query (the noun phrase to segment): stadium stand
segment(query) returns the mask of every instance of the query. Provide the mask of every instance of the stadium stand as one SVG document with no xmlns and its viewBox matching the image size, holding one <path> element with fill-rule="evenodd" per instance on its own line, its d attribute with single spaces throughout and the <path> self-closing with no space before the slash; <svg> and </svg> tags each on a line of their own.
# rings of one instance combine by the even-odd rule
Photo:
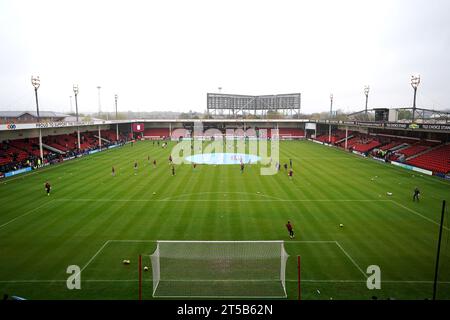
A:
<svg viewBox="0 0 450 320">
<path fill-rule="evenodd" d="M 335 144 L 339 142 L 340 140 L 345 139 L 346 134 L 345 131 L 339 130 L 334 130 L 336 131 L 332 131 L 331 138 L 331 140 L 329 140 L 329 134 L 324 134 L 317 137 L 316 140 L 321 141 L 319 142 L 330 143 Z M 350 130 L 348 133 L 349 137 L 353 134 L 352 133 Z"/>
<path fill-rule="evenodd" d="M 365 153 L 370 151 L 375 148 L 379 147 L 382 144 L 377 140 L 376 139 L 370 140 L 370 138 L 367 142 L 359 143 L 355 144 L 353 148 L 354 151 L 359 151 L 357 152 Z"/>
<path fill-rule="evenodd" d="M 406 161 L 407 163 L 418 167 L 440 173 L 447 174 L 450 170 L 450 144 L 445 144 L 416 157 Z"/>
<path fill-rule="evenodd" d="M 110 141 L 113 142 L 117 141 L 117 138 L 116 131 L 112 130 L 102 130 L 101 133 L 101 137 Z M 119 134 L 119 140 L 122 139 L 124 139 L 124 136 L 121 134 Z"/>
<path fill-rule="evenodd" d="M 88 132 L 80 133 L 81 148 L 78 151 L 77 144 L 77 133 L 47 136 L 42 137 L 43 145 L 43 154 L 44 156 L 43 163 L 51 163 L 57 161 L 62 161 L 62 157 L 71 157 L 91 151 L 99 147 L 98 137 L 96 137 L 97 131 Z M 0 143 L 0 172 L 6 172 L 19 169 L 24 167 L 31 166 L 35 167 L 40 156 L 39 143 L 38 138 L 24 138 L 26 139 L 7 140 Z M 102 146 L 104 147 L 116 142 L 116 134 L 114 130 L 104 130 L 101 134 L 106 141 L 102 140 Z M 125 135 L 120 134 L 118 143 L 126 142 Z"/>
<path fill-rule="evenodd" d="M 380 150 L 384 151 L 388 151 L 403 144 L 403 142 L 399 141 L 392 141 L 385 145 L 380 147 Z"/>
<path fill-rule="evenodd" d="M 167 128 L 153 128 L 149 129 L 145 129 L 144 132 L 144 137 L 154 138 L 158 138 L 169 137 L 170 135 L 170 130 Z"/>
<path fill-rule="evenodd" d="M 304 137 L 305 135 L 305 134 L 304 130 L 295 128 L 279 128 L 279 137 Z"/>
<path fill-rule="evenodd" d="M 400 153 L 404 155 L 406 157 L 410 157 L 417 154 L 422 152 L 430 148 L 430 146 L 421 144 L 420 143 L 418 144 L 412 145 L 408 147 L 402 149 L 397 152 Z"/>
</svg>

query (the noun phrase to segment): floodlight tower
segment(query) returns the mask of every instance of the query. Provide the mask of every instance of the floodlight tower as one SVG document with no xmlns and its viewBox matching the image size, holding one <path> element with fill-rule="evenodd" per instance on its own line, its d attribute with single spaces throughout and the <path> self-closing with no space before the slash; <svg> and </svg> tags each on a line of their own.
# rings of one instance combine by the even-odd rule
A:
<svg viewBox="0 0 450 320">
<path fill-rule="evenodd" d="M 70 113 L 73 113 L 72 96 L 69 96 L 70 102 Z"/>
<path fill-rule="evenodd" d="M 333 106 L 333 94 L 330 94 L 330 118 L 329 122 L 330 120 L 329 127 L 329 140 L 328 140 L 331 145 L 331 122 L 333 111 L 332 112 Z"/>
<path fill-rule="evenodd" d="M 97 86 L 98 92 L 98 112 L 100 118 L 101 115 L 101 105 L 100 92 L 101 86 Z"/>
<path fill-rule="evenodd" d="M 38 125 L 40 122 L 39 104 L 38 101 L 38 92 L 37 94 L 38 89 L 40 86 L 40 81 L 39 76 L 33 77 L 35 76 L 31 76 L 31 82 L 34 88 L 35 92 L 36 109 L 37 113 L 37 119 Z M 44 160 L 43 157 L 42 136 L 42 130 L 40 124 L 39 126 L 39 149 L 41 161 L 42 165 Z"/>
<path fill-rule="evenodd" d="M 80 141 L 80 137 L 79 122 L 79 117 L 77 100 L 77 96 L 79 92 L 79 88 L 77 84 L 74 84 L 73 86 L 73 90 L 75 98 L 76 113 L 77 131 L 77 139 L 78 151 L 82 150 L 81 149 Z"/>
<path fill-rule="evenodd" d="M 115 94 L 115 117 L 116 123 L 118 120 L 118 115 L 117 106 L 118 96 L 119 95 Z M 117 142 L 119 139 L 119 135 L 118 124 L 117 122 L 116 125 L 116 138 Z"/>
<path fill-rule="evenodd" d="M 416 106 L 416 97 L 417 89 L 420 83 L 420 75 L 418 74 L 416 75 L 412 75 L 411 78 L 411 86 L 413 87 L 414 93 L 413 104 L 412 119 L 413 124 L 415 120 Z"/>
<path fill-rule="evenodd" d="M 368 102 L 368 97 L 370 88 L 368 85 L 364 87 L 364 93 L 366 98 L 365 103 L 365 112 L 367 118 L 367 114 L 368 110 L 367 112 Z"/>
</svg>

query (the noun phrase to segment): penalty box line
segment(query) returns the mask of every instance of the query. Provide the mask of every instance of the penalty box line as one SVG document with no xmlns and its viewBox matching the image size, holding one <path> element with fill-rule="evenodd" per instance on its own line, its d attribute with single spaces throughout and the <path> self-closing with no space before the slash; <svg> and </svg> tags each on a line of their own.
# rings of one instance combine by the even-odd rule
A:
<svg viewBox="0 0 450 320">
<path fill-rule="evenodd" d="M 94 260 L 104 249 L 104 248 L 112 242 L 133 243 L 157 242 L 159 240 L 141 240 L 121 239 L 110 239 L 105 242 L 99 249 L 88 261 L 83 267 L 80 271 L 80 273 L 86 269 Z M 304 240 L 306 241 L 291 241 L 287 243 L 335 243 L 335 241 L 324 241 L 320 240 L 314 241 L 308 241 Z M 273 240 L 276 241 L 280 241 L 278 240 Z M 201 240 L 204 241 L 206 240 Z M 257 241 L 259 240 L 254 240 Z"/>
<path fill-rule="evenodd" d="M 367 275 L 351 256 L 339 243 L 338 241 L 328 240 L 296 240 L 294 241 L 289 241 L 285 243 L 313 243 L 311 244 L 318 243 L 334 243 L 350 261 L 363 275 L 366 280 Z M 133 243 L 157 242 L 159 240 L 142 240 L 120 239 L 122 240 L 116 239 L 110 239 L 105 242 L 99 249 L 89 260 L 83 267 L 80 271 L 80 273 L 86 269 L 94 260 L 104 249 L 108 245 L 112 242 Z M 273 241 L 279 241 L 278 239 Z M 253 240 L 248 240 L 251 241 Z M 257 241 L 259 240 L 254 240 Z M 271 240 L 266 240 L 269 241 Z"/>
</svg>

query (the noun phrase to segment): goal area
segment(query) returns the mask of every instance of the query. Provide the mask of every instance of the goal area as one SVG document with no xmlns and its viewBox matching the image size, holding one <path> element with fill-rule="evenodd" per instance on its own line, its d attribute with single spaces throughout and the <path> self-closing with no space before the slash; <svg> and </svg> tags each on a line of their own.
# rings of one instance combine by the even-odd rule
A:
<svg viewBox="0 0 450 320">
<path fill-rule="evenodd" d="M 285 272 L 288 255 L 285 250 L 283 241 L 157 241 L 157 246 L 154 252 L 150 257 L 152 266 L 153 284 L 153 297 L 172 298 L 180 297 L 185 298 L 191 297 L 195 298 L 286 298 Z"/>
</svg>

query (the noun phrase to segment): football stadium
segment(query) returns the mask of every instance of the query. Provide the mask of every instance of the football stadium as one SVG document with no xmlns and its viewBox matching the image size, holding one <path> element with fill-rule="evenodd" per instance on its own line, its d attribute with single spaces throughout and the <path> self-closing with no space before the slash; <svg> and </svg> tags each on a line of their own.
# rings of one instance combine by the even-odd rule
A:
<svg viewBox="0 0 450 320">
<path fill-rule="evenodd" d="M 0 313 L 5 319 L 3 306 L 20 309 L 44 307 L 44 314 L 92 316 L 84 307 L 98 305 L 103 318 L 108 311 L 125 319 L 140 308 L 146 316 L 183 319 L 234 316 L 303 316 L 309 305 L 315 317 L 320 312 L 349 316 L 383 311 L 382 305 L 397 305 L 412 313 L 423 306 L 446 306 L 450 300 L 450 98 L 448 87 L 450 80 L 450 2 L 445 0 L 311 1 L 274 0 L 61 1 L 0 1 Z M 362 313 L 356 312 L 352 305 L 367 306 Z"/>
<path fill-rule="evenodd" d="M 202 120 L 160 120 L 22 123 L 1 125 L 2 160 L 0 238 L 2 243 L 0 287 L 4 294 L 30 299 L 162 299 L 166 298 L 373 299 L 450 299 L 450 254 L 448 210 L 442 203 L 449 195 L 450 145 L 447 140 L 450 124 L 431 124 L 422 119 L 415 125 L 399 122 L 367 121 L 313 121 L 301 119 L 271 120 L 218 119 Z M 39 134 L 44 160 L 40 162 Z M 439 269 L 435 268 L 439 243 Z M 288 220 L 292 228 L 292 236 L 286 227 Z"/>
</svg>

